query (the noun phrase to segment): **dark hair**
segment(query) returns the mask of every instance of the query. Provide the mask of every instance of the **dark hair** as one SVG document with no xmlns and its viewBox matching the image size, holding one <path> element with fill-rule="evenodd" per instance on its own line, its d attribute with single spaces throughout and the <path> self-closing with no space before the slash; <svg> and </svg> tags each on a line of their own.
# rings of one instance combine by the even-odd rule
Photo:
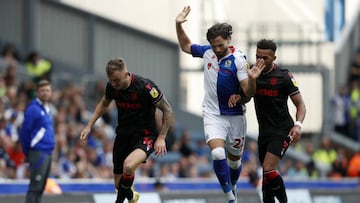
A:
<svg viewBox="0 0 360 203">
<path fill-rule="evenodd" d="M 7 53 L 9 51 L 11 51 L 14 58 L 19 61 L 20 59 L 19 54 L 17 50 L 15 45 L 10 43 L 9 43 L 5 45 L 2 50 L 1 55 L 2 56 L 4 57 Z"/>
<path fill-rule="evenodd" d="M 209 41 L 219 36 L 220 36 L 224 39 L 231 38 L 232 30 L 232 26 L 226 23 L 217 23 L 210 27 L 207 32 L 207 40 Z"/>
<path fill-rule="evenodd" d="M 37 89 L 39 89 L 41 87 L 50 85 L 50 82 L 48 80 L 42 79 L 44 80 L 40 80 L 37 84 Z"/>
<path fill-rule="evenodd" d="M 107 75 L 112 75 L 116 70 L 123 71 L 126 66 L 125 60 L 122 58 L 115 58 L 117 59 L 113 59 L 108 62 L 106 67 L 106 71 Z"/>
<path fill-rule="evenodd" d="M 257 48 L 260 49 L 271 49 L 275 54 L 277 47 L 276 43 L 272 40 L 265 39 L 261 39 L 261 40 L 257 42 Z"/>
</svg>

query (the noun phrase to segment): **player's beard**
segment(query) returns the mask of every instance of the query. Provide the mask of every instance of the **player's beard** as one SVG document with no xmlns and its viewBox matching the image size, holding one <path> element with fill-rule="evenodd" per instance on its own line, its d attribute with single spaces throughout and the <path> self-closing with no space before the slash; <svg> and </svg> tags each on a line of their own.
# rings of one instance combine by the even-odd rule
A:
<svg viewBox="0 0 360 203">
<path fill-rule="evenodd" d="M 216 52 L 215 54 L 219 60 L 220 59 L 224 57 L 225 55 L 226 57 L 227 51 L 227 49 L 224 50 L 220 52 Z"/>
</svg>

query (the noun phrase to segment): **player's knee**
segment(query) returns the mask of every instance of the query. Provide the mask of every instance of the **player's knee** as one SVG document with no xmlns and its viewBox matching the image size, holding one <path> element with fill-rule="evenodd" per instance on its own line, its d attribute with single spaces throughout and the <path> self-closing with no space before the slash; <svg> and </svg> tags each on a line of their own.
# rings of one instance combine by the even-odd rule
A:
<svg viewBox="0 0 360 203">
<path fill-rule="evenodd" d="M 228 164 L 230 168 L 234 169 L 238 169 L 241 165 L 241 157 L 239 160 L 233 161 L 229 159 L 227 159 Z"/>
<path fill-rule="evenodd" d="M 129 165 L 124 165 L 123 172 L 126 174 L 133 174 L 134 172 L 133 168 Z"/>
<path fill-rule="evenodd" d="M 134 174 L 136 167 L 133 162 L 127 160 L 124 162 L 123 169 L 123 173 L 127 175 Z"/>
<path fill-rule="evenodd" d="M 220 147 L 218 147 L 214 149 L 211 152 L 211 153 L 213 160 L 221 160 L 225 159 L 225 149 Z"/>
</svg>

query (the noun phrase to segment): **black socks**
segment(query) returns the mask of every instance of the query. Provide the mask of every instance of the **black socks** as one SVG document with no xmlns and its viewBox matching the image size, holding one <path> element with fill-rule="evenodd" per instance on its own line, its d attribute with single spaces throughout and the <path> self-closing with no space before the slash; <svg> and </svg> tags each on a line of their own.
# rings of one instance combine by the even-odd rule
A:
<svg viewBox="0 0 360 203">
<path fill-rule="evenodd" d="M 270 170 L 272 171 L 268 171 L 264 172 L 263 187 L 263 202 L 266 203 L 274 203 L 274 196 L 278 199 L 280 203 L 287 203 L 287 197 L 284 183 L 282 178 L 277 171 L 278 170 Z"/>
</svg>

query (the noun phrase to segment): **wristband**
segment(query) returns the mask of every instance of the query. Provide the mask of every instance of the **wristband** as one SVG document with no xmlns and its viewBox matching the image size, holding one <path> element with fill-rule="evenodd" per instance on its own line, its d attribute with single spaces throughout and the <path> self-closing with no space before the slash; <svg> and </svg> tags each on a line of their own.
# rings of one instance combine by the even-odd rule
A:
<svg viewBox="0 0 360 203">
<path fill-rule="evenodd" d="M 299 127 L 301 130 L 303 126 L 301 122 L 301 121 L 296 121 L 294 124 L 294 125 Z"/>
</svg>

